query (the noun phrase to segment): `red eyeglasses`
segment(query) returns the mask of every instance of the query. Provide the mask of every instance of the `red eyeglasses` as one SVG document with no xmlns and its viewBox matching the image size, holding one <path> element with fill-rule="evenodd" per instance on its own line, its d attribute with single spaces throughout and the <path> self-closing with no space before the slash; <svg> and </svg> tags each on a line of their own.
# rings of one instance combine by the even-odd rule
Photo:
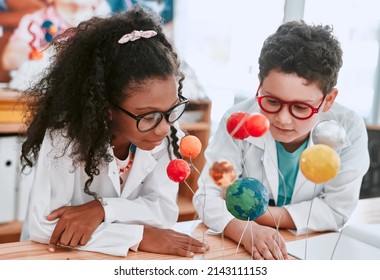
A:
<svg viewBox="0 0 380 280">
<path fill-rule="evenodd" d="M 260 92 L 261 86 L 259 86 L 256 93 L 256 99 L 260 107 L 264 112 L 272 114 L 280 112 L 284 104 L 288 106 L 289 112 L 293 117 L 297 119 L 304 120 L 308 119 L 314 115 L 314 114 L 318 113 L 326 97 L 325 94 L 320 105 L 316 108 L 311 105 L 304 102 L 298 101 L 291 102 L 289 101 L 284 101 L 280 99 L 270 96 L 259 96 Z"/>
</svg>

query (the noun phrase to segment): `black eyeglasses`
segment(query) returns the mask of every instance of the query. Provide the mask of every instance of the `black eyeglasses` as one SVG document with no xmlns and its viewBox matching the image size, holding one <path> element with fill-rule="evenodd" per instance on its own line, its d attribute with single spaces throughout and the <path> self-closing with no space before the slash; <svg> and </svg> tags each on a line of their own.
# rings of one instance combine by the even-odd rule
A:
<svg viewBox="0 0 380 280">
<path fill-rule="evenodd" d="M 172 124 L 180 118 L 184 112 L 189 101 L 188 99 L 181 95 L 179 95 L 180 102 L 165 112 L 155 111 L 139 115 L 135 115 L 124 109 L 118 105 L 115 106 L 129 116 L 136 120 L 136 124 L 137 128 L 140 132 L 146 132 L 151 130 L 157 127 L 160 123 L 164 117 L 169 124 Z"/>
<path fill-rule="evenodd" d="M 282 100 L 271 96 L 259 96 L 259 94 L 261 87 L 259 86 L 256 93 L 256 98 L 260 107 L 264 112 L 269 113 L 276 113 L 280 112 L 284 104 L 288 105 L 289 112 L 293 117 L 297 119 L 304 120 L 309 119 L 313 115 L 319 112 L 320 108 L 322 105 L 326 97 L 325 94 L 320 105 L 316 108 L 311 105 L 304 102 L 298 101 L 291 102 Z"/>
</svg>

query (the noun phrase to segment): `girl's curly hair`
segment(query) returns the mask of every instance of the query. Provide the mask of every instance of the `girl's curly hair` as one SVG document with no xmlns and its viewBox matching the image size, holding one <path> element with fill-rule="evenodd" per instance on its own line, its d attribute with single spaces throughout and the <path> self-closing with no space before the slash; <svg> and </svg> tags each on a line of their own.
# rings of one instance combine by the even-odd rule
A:
<svg viewBox="0 0 380 280">
<path fill-rule="evenodd" d="M 112 136 L 112 124 L 108 109 L 114 104 L 119 104 L 128 97 L 129 86 L 142 84 L 150 78 L 165 78 L 171 75 L 176 75 L 179 85 L 178 94 L 181 94 L 184 76 L 180 70 L 180 62 L 176 53 L 162 31 L 161 20 L 157 15 L 149 12 L 140 6 L 134 9 L 105 18 L 93 18 L 80 24 L 75 28 L 68 29 L 53 42 L 56 51 L 53 62 L 39 81 L 25 93 L 29 100 L 26 112 L 26 122 L 28 127 L 25 141 L 22 146 L 21 161 L 24 167 L 32 167 L 37 159 L 45 133 L 50 131 L 50 138 L 53 132 L 64 129 L 67 140 L 66 149 L 69 145 L 73 147 L 70 156 L 75 164 L 84 164 L 84 170 L 89 177 L 84 186 L 85 192 L 96 197 L 95 193 L 91 192 L 89 188 L 95 176 L 99 174 L 99 166 L 103 163 L 112 161 L 112 156 L 107 152 Z M 142 39 L 126 44 L 119 44 L 118 40 L 125 34 L 134 30 L 153 30 L 157 32 L 157 36 L 147 39 Z M 179 158 L 176 129 L 171 127 L 171 142 L 174 154 Z"/>
</svg>

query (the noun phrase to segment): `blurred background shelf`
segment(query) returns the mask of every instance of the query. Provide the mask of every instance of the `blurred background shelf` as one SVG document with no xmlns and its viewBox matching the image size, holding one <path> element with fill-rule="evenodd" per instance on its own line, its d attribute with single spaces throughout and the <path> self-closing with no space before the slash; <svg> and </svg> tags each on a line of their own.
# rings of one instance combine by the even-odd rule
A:
<svg viewBox="0 0 380 280">
<path fill-rule="evenodd" d="M 187 179 L 186 182 L 180 183 L 178 196 L 179 216 L 178 221 L 191 220 L 197 218 L 192 202 L 193 193 L 198 189 L 197 182 L 199 178 L 199 174 L 203 168 L 205 163 L 204 151 L 208 144 L 209 140 L 211 123 L 210 119 L 211 107 L 211 100 L 190 100 L 186 110 L 183 116 L 180 120 L 180 125 L 186 134 L 195 136 L 202 142 L 202 150 L 198 157 L 190 161 L 193 165 L 191 173 Z"/>
<path fill-rule="evenodd" d="M 360 193 L 360 198 L 367 198 L 380 197 L 380 126 L 371 125 L 367 125 L 368 139 L 368 147 L 370 158 L 370 166 L 368 171 L 364 177 L 363 180 Z"/>
<path fill-rule="evenodd" d="M 14 221 L 6 223 L 1 223 L 0 226 L 0 244 L 2 243 L 15 242 L 20 240 L 21 231 L 22 227 L 22 222 L 20 221 Z"/>
<path fill-rule="evenodd" d="M 22 111 L 26 103 L 20 98 L 22 94 L 17 91 L 12 90 L 3 88 L 0 88 L 0 134 L 17 134 L 25 132 L 26 128 L 23 123 L 22 118 Z"/>
</svg>

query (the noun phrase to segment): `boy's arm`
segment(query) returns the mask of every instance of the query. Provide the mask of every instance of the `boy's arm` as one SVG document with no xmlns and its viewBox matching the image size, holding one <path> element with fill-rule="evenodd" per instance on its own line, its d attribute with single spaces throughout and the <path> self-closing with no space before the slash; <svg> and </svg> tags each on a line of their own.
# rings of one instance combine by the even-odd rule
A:
<svg viewBox="0 0 380 280">
<path fill-rule="evenodd" d="M 296 228 L 295 223 L 286 208 L 282 207 L 269 206 L 266 212 L 261 216 L 254 221 L 258 223 L 258 224 L 268 226 L 275 228 L 297 229 Z"/>
</svg>

